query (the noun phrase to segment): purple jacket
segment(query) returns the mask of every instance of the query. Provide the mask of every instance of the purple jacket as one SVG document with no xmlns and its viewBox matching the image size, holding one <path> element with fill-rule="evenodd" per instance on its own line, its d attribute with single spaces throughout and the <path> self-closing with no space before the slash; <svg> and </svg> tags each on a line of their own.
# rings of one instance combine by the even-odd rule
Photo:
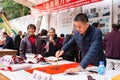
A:
<svg viewBox="0 0 120 80">
<path fill-rule="evenodd" d="M 118 31 L 113 31 L 105 35 L 105 37 L 103 43 L 104 43 L 103 46 L 104 44 L 105 53 L 106 57 L 113 59 L 120 59 L 120 32 Z"/>
<path fill-rule="evenodd" d="M 37 36 L 35 36 L 35 42 L 33 46 L 29 39 L 29 35 L 27 36 L 25 36 L 21 41 L 19 51 L 20 55 L 22 58 L 26 58 L 25 53 L 32 53 L 37 54 L 41 54 L 42 50 L 42 47 L 40 38 Z"/>
</svg>

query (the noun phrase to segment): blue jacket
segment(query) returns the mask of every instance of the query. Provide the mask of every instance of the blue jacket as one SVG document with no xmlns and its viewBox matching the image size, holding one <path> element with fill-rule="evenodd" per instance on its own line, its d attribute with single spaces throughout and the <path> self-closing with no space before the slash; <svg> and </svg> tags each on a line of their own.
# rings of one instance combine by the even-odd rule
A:
<svg viewBox="0 0 120 80">
<path fill-rule="evenodd" d="M 77 31 L 75 31 L 75 33 L 71 40 L 63 46 L 61 50 L 65 50 L 64 51 L 68 50 L 70 45 L 73 45 L 73 47 L 76 43 L 78 47 L 81 52 L 82 58 L 81 63 L 80 61 L 80 65 L 84 68 L 85 68 L 90 64 L 96 66 L 100 65 L 99 64 L 99 61 L 105 61 L 106 64 L 105 56 L 103 52 L 102 39 L 102 35 L 101 31 L 93 27 L 89 26 L 87 30 L 85 35 L 84 36 Z"/>
</svg>

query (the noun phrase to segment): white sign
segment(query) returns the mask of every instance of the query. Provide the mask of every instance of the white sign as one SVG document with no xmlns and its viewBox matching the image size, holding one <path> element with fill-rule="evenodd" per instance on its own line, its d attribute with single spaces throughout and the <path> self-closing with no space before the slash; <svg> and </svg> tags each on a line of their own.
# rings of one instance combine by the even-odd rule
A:
<svg viewBox="0 0 120 80">
<path fill-rule="evenodd" d="M 12 56 L 8 55 L 3 56 L 0 60 L 0 64 L 1 63 L 5 65 L 8 65 L 13 64 Z"/>
<path fill-rule="evenodd" d="M 34 70 L 33 75 L 33 79 L 36 80 L 52 80 L 51 75 L 40 71 Z"/>
</svg>

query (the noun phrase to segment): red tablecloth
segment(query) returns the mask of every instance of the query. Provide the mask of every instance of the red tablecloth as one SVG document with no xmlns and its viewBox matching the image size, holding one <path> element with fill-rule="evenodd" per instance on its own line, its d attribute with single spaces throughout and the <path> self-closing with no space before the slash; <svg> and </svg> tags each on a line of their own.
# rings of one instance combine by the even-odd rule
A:
<svg viewBox="0 0 120 80">
<path fill-rule="evenodd" d="M 34 68 L 25 70 L 30 73 L 33 73 L 34 70 L 38 70 L 41 71 L 51 74 L 63 73 L 66 69 L 73 68 L 77 67 L 79 64 L 80 63 L 72 63 L 68 64 L 64 64 L 56 66 L 56 65 L 53 66 L 41 67 Z"/>
</svg>

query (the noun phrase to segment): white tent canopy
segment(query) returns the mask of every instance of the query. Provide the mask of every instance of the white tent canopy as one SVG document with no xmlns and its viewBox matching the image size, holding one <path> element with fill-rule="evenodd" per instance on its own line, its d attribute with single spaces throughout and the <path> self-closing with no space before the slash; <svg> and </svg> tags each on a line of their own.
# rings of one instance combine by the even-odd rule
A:
<svg viewBox="0 0 120 80">
<path fill-rule="evenodd" d="M 12 0 L 14 1 L 24 5 L 30 8 L 33 6 L 40 4 L 44 2 L 48 1 L 50 0 Z"/>
</svg>

